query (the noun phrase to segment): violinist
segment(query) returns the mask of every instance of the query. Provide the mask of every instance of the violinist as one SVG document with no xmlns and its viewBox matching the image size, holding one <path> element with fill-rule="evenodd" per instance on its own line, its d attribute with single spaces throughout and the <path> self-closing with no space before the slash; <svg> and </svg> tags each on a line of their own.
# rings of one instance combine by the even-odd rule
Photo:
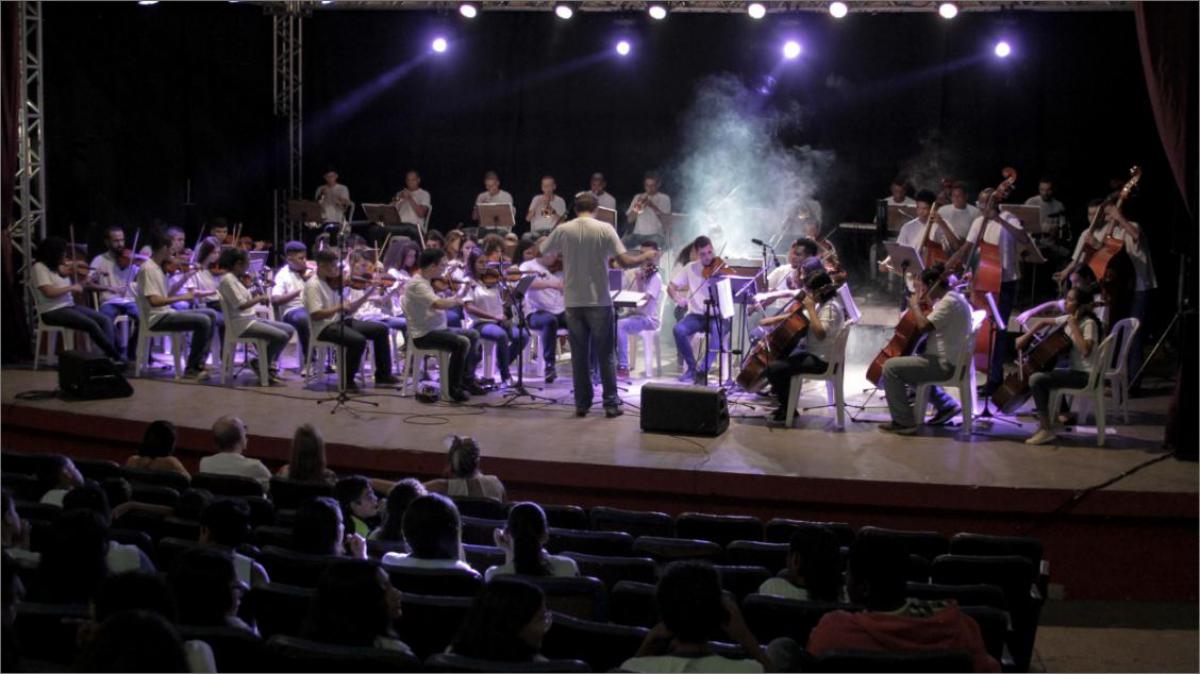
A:
<svg viewBox="0 0 1200 674">
<path fill-rule="evenodd" d="M 845 320 L 845 311 L 837 297 L 837 289 L 828 273 L 822 269 L 808 277 L 805 286 L 806 290 L 799 301 L 801 309 L 808 320 L 807 332 L 790 354 L 783 354 L 768 364 L 765 375 L 780 404 L 773 414 L 772 421 L 785 421 L 791 380 L 794 375 L 808 373 L 824 373 L 828 368 L 833 343 Z M 760 326 L 769 327 L 786 319 L 790 312 L 784 311 L 778 315 L 763 320 Z"/>
<path fill-rule="evenodd" d="M 648 261 L 636 268 L 625 271 L 623 287 L 645 294 L 647 299 L 642 306 L 630 309 L 617 320 L 617 375 L 619 379 L 630 380 L 630 373 L 628 359 L 628 347 L 629 335 L 659 329 L 660 325 L 659 309 L 663 286 L 657 263 L 653 261 Z M 642 252 L 657 257 L 660 251 L 659 245 L 654 241 L 647 238 L 640 246 Z"/>
<path fill-rule="evenodd" d="M 539 334 L 544 367 L 545 383 L 550 384 L 557 379 L 556 363 L 558 342 L 557 330 L 567 328 L 563 276 L 558 252 L 542 253 L 539 246 L 544 242 L 544 238 L 538 240 L 533 247 L 535 257 L 520 264 L 520 272 L 537 274 L 539 278 L 532 283 L 524 299 L 523 306 L 530 330 Z"/>
<path fill-rule="evenodd" d="M 706 304 L 711 298 L 707 288 L 708 278 L 718 272 L 724 262 L 714 254 L 712 241 L 706 236 L 701 236 L 694 240 L 692 248 L 698 259 L 681 267 L 671 280 L 668 292 L 678 305 L 687 307 L 687 314 L 674 326 L 673 333 L 680 363 L 685 364 L 685 371 L 679 376 L 680 381 L 689 381 L 703 382 L 711 363 L 713 353 L 720 347 L 720 335 L 730 335 L 731 319 L 716 318 L 707 326 L 710 331 L 708 351 L 705 355 L 702 366 L 698 368 L 691 344 L 691 336 L 706 330 Z"/>
<path fill-rule="evenodd" d="M 782 265 L 771 272 L 767 278 L 767 293 L 776 293 L 783 290 L 798 290 L 804 287 L 804 279 L 810 272 L 825 269 L 820 260 L 820 249 L 818 245 L 812 238 L 802 237 L 793 242 L 788 251 L 788 264 Z M 779 298 L 770 298 L 753 307 L 753 312 L 770 306 Z"/>
<path fill-rule="evenodd" d="M 672 209 L 670 196 L 660 191 L 659 175 L 653 173 L 646 173 L 643 182 L 644 191 L 634 197 L 626 213 L 626 219 L 633 227 L 633 231 L 623 238 L 624 245 L 628 248 L 640 246 L 641 241 L 647 238 L 655 240 L 661 247 L 666 245 L 666 216 L 670 214 Z"/>
<path fill-rule="evenodd" d="M 393 386 L 399 382 L 392 374 L 392 361 L 388 327 L 381 323 L 350 318 L 354 312 L 377 292 L 378 288 L 372 285 L 354 301 L 345 300 L 343 292 L 343 276 L 339 254 L 335 248 L 325 248 L 316 253 L 317 273 L 306 282 L 303 295 L 305 308 L 311 320 L 313 337 L 341 345 L 346 351 L 344 378 L 348 390 L 357 390 L 356 378 L 368 340 L 372 341 L 375 361 L 374 379 L 377 386 Z M 343 305 L 347 317 L 342 321 Z"/>
<path fill-rule="evenodd" d="M 1071 348 L 1067 367 L 1060 367 L 1049 372 L 1034 373 L 1028 381 L 1035 404 L 1039 426 L 1036 432 L 1026 440 L 1026 444 L 1036 445 L 1047 444 L 1057 439 L 1050 417 L 1049 402 L 1051 390 L 1062 388 L 1079 388 L 1086 386 L 1091 369 L 1090 357 L 1102 334 L 1101 322 L 1092 311 L 1095 303 L 1095 287 L 1081 285 L 1070 288 L 1065 303 L 1065 314 L 1054 318 L 1035 319 L 1024 334 L 1017 340 L 1017 349 L 1023 349 L 1029 345 L 1037 331 L 1048 325 L 1055 327 L 1066 325 L 1066 335 L 1071 339 Z"/>
<path fill-rule="evenodd" d="M 224 339 L 224 318 L 217 293 L 219 280 L 219 275 L 227 271 L 219 267 L 218 261 L 222 251 L 222 246 L 216 237 L 210 236 L 202 240 L 196 251 L 196 267 L 181 272 L 181 275 L 189 278 L 186 284 L 200 304 L 196 311 L 212 311 L 212 320 L 220 341 Z"/>
<path fill-rule="evenodd" d="M 228 223 L 226 219 L 222 217 L 217 217 L 208 222 L 208 236 L 215 238 L 220 245 L 232 245 L 235 243 L 229 229 Z M 181 251 L 172 251 L 176 253 Z"/>
<path fill-rule="evenodd" d="M 556 181 L 551 175 L 542 177 L 540 185 L 541 192 L 532 198 L 526 218 L 530 225 L 530 232 L 536 237 L 545 236 L 565 218 L 567 210 L 566 204 L 563 198 L 555 194 L 556 188 Z"/>
<path fill-rule="evenodd" d="M 497 365 L 503 387 L 511 386 L 511 365 L 529 340 L 528 331 L 521 331 L 505 314 L 504 300 L 501 294 L 501 254 L 499 250 L 493 249 L 485 253 L 483 249 L 475 249 L 467 262 L 468 275 L 474 282 L 463 297 L 465 313 L 472 319 L 472 329 L 478 332 L 481 339 L 495 343 Z"/>
<path fill-rule="evenodd" d="M 221 268 L 229 271 L 220 278 L 218 292 L 226 306 L 231 309 L 229 329 L 240 338 L 262 339 L 268 342 L 266 357 L 268 361 L 269 382 L 272 386 L 281 382 L 278 358 L 296 331 L 287 323 L 255 317 L 255 306 L 269 304 L 270 297 L 266 290 L 260 287 L 252 289 L 246 287 L 242 279 L 249 271 L 249 257 L 246 251 L 239 248 L 226 248 L 220 255 L 218 263 Z M 257 371 L 257 363 L 252 360 L 249 366 Z M 261 358 L 265 355 L 260 353 L 256 355 Z"/>
<path fill-rule="evenodd" d="M 460 229 L 454 229 L 447 233 L 443 247 L 446 254 L 444 276 L 455 285 L 461 283 L 465 278 L 465 264 L 463 254 L 467 239 L 465 233 Z M 459 328 L 463 326 L 463 310 L 460 305 L 446 309 L 449 328 Z"/>
<path fill-rule="evenodd" d="M 132 251 L 125 248 L 125 236 L 123 228 L 117 224 L 106 228 L 105 239 L 107 250 L 94 258 L 89 265 L 99 272 L 101 283 L 97 284 L 100 303 L 99 311 L 115 322 L 116 318 L 121 315 L 128 316 L 130 329 L 126 346 L 127 358 L 132 359 L 136 346 L 136 333 L 139 316 L 136 303 L 131 291 L 131 285 L 138 269 Z"/>
<path fill-rule="evenodd" d="M 348 302 L 354 302 L 372 288 L 376 289 L 367 302 L 359 305 L 356 311 L 351 314 L 353 318 L 363 321 L 372 321 L 384 324 L 390 329 L 405 332 L 407 325 L 404 318 L 393 314 L 393 298 L 402 286 L 395 277 L 378 270 L 378 265 L 370 260 L 364 252 L 351 253 L 351 276 L 346 294 Z"/>
<path fill-rule="evenodd" d="M 42 323 L 86 332 L 100 349 L 121 368 L 125 367 L 125 361 L 115 347 L 113 322 L 109 317 L 98 311 L 75 303 L 73 294 L 83 292 L 80 282 L 71 280 L 73 270 L 67 268 L 69 264 L 81 264 L 66 262 L 67 242 L 59 237 L 47 237 L 36 249 L 30 279 L 37 310 Z M 69 343 L 64 348 L 73 348 Z"/>
<path fill-rule="evenodd" d="M 448 351 L 450 355 L 449 371 L 442 374 L 448 384 L 450 398 L 456 402 L 467 402 L 472 394 L 481 395 L 485 393 L 475 380 L 475 369 L 480 359 L 479 336 L 475 330 L 448 328 L 445 309 L 462 306 L 463 300 L 459 297 L 438 297 L 430 282 L 445 275 L 445 251 L 438 249 L 427 249 L 421 252 L 419 259 L 419 273 L 407 285 L 404 298 L 404 311 L 413 345 L 421 349 Z"/>
<path fill-rule="evenodd" d="M 908 356 L 898 356 L 888 359 L 883 367 L 883 381 L 892 422 L 881 425 L 881 430 L 902 435 L 913 435 L 919 430 L 913 407 L 908 397 L 909 388 L 923 382 L 943 380 L 950 376 L 963 350 L 974 348 L 968 341 L 972 325 L 972 309 L 965 297 L 953 288 L 958 280 L 939 263 L 924 270 L 915 282 L 915 292 L 909 299 L 909 306 L 919 331 L 928 333 L 924 353 Z M 936 426 L 945 423 L 962 410 L 939 386 L 930 390 L 930 399 L 937 411 L 930 423 Z M 932 305 L 932 310 L 925 307 L 927 303 Z M 923 419 L 925 410 L 919 411 Z"/>
<path fill-rule="evenodd" d="M 303 366 L 308 353 L 309 333 L 309 322 L 302 295 L 307 281 L 315 275 L 315 267 L 310 267 L 306 258 L 307 247 L 301 241 L 288 241 L 284 247 L 286 264 L 276 272 L 271 293 L 271 302 L 275 307 L 277 316 L 296 331 L 300 348 L 298 362 Z"/>
<path fill-rule="evenodd" d="M 180 303 L 187 307 L 196 296 L 190 289 L 182 294 L 172 294 L 167 288 L 167 282 L 162 266 L 171 256 L 171 239 L 164 233 L 154 228 L 147 237 L 152 256 L 140 268 L 136 282 L 149 307 L 148 325 L 151 332 L 166 332 L 191 331 L 192 336 L 186 369 L 183 378 L 191 380 L 207 379 L 208 374 L 204 366 L 210 347 L 214 324 L 214 313 L 210 310 L 177 310 L 174 305 Z"/>
</svg>

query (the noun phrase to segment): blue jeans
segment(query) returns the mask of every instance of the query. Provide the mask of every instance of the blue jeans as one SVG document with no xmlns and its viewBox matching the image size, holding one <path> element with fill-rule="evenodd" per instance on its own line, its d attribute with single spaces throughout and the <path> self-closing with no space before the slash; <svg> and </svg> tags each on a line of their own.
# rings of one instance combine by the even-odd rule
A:
<svg viewBox="0 0 1200 674">
<path fill-rule="evenodd" d="M 268 340 L 268 346 L 266 355 L 269 368 L 276 370 L 279 356 L 295 333 L 295 329 L 287 323 L 259 318 L 242 332 L 240 337 Z"/>
<path fill-rule="evenodd" d="M 449 372 L 443 374 L 447 379 L 451 391 L 459 391 L 465 386 L 475 381 L 475 369 L 480 359 L 479 334 L 475 330 L 456 328 L 433 331 L 412 341 L 417 348 L 450 352 Z"/>
<path fill-rule="evenodd" d="M 565 313 L 556 315 L 545 311 L 535 311 L 527 317 L 528 326 L 530 331 L 538 333 L 541 343 L 541 347 L 544 366 L 547 372 L 554 370 L 557 353 L 557 329 L 568 327 Z"/>
<path fill-rule="evenodd" d="M 628 344 L 630 335 L 654 329 L 653 321 L 648 317 L 640 315 L 631 315 L 618 320 L 617 327 L 617 360 L 619 368 L 628 370 Z"/>
<path fill-rule="evenodd" d="M 298 362 L 302 368 L 307 357 L 309 341 L 310 340 L 308 314 L 304 308 L 295 308 L 282 315 L 282 321 L 292 327 L 296 332 L 300 348 L 298 358 Z"/>
<path fill-rule="evenodd" d="M 317 338 L 337 344 L 346 347 L 346 382 L 353 382 L 360 366 L 363 354 L 369 339 L 374 345 L 375 380 L 390 378 L 392 369 L 391 346 L 389 339 L 389 329 L 384 323 L 368 320 L 348 319 L 340 326 L 336 321 L 325 328 Z"/>
<path fill-rule="evenodd" d="M 164 315 L 150 328 L 150 332 L 178 332 L 191 331 L 192 335 L 188 358 L 186 367 L 188 371 L 197 371 L 203 368 L 210 349 L 214 326 L 213 311 L 206 309 L 199 310 L 173 311 Z"/>
<path fill-rule="evenodd" d="M 481 338 L 496 343 L 496 358 L 501 380 L 507 380 L 511 379 L 510 367 L 527 344 L 529 337 L 528 331 L 521 332 L 514 324 L 506 326 L 493 322 L 476 322 L 475 327 Z"/>
<path fill-rule="evenodd" d="M 70 305 L 40 314 L 41 321 L 47 325 L 58 326 L 86 332 L 97 346 L 110 358 L 116 360 L 121 360 L 121 355 L 115 347 L 114 332 L 112 321 L 102 313 L 87 307 L 76 305 Z M 64 349 L 75 348 L 70 344 L 64 344 Z"/>
<path fill-rule="evenodd" d="M 688 371 L 697 372 L 695 357 L 690 342 L 691 336 L 704 331 L 705 327 L 705 317 L 701 314 L 689 313 L 673 327 L 673 332 L 679 359 L 685 364 Z M 713 355 L 720 347 L 720 335 L 730 335 L 731 320 L 712 319 L 709 337 L 708 350 L 705 356 L 703 366 L 698 372 L 707 372 L 710 368 Z"/>
<path fill-rule="evenodd" d="M 574 387 L 575 406 L 578 411 L 591 408 L 593 396 L 590 374 L 591 356 L 593 349 L 598 360 L 602 392 L 602 399 L 605 409 L 614 408 L 620 405 L 616 381 L 616 361 L 614 347 L 614 312 L 611 306 L 568 307 L 566 315 L 571 351 L 572 372 Z"/>
<path fill-rule="evenodd" d="M 136 350 L 136 338 L 139 321 L 139 315 L 136 302 L 113 302 L 100 305 L 99 311 L 114 322 L 117 317 L 124 315 L 129 317 L 128 327 L 128 337 L 125 349 L 128 358 L 132 359 Z"/>
<path fill-rule="evenodd" d="M 446 310 L 447 326 L 451 328 L 461 328 L 463 324 L 464 314 L 462 307 L 452 307 Z"/>
</svg>

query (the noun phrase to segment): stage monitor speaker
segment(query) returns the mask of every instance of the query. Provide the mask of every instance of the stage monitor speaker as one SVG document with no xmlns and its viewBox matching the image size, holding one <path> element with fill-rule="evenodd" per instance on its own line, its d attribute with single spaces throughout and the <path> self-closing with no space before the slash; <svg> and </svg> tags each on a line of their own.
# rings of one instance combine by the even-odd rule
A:
<svg viewBox="0 0 1200 674">
<path fill-rule="evenodd" d="M 729 414 L 724 389 L 699 386 L 676 386 L 650 383 L 643 386 L 641 394 L 641 429 L 645 432 L 692 435 L 718 436 L 727 430 L 729 423 Z"/>
<path fill-rule="evenodd" d="M 122 374 L 109 359 L 103 356 L 68 349 L 61 354 L 59 360 L 59 388 L 63 398 L 90 400 L 133 396 L 133 389 Z"/>
</svg>

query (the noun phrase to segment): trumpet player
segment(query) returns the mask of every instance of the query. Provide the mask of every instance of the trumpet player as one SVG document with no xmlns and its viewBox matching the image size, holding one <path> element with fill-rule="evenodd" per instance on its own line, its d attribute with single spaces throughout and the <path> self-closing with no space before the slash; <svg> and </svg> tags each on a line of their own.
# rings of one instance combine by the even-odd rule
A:
<svg viewBox="0 0 1200 674">
<path fill-rule="evenodd" d="M 346 212 L 351 203 L 349 190 L 345 185 L 338 183 L 338 174 L 333 168 L 329 168 L 323 175 L 325 183 L 317 189 L 314 198 L 321 206 L 323 224 L 335 223 L 339 225 L 346 220 Z"/>
<path fill-rule="evenodd" d="M 407 236 L 417 242 L 428 231 L 428 219 L 431 209 L 431 198 L 429 192 L 420 187 L 421 179 L 420 174 L 415 170 L 408 170 L 405 176 L 405 187 L 396 194 L 393 201 L 402 224 L 401 231 L 394 233 Z"/>
<path fill-rule="evenodd" d="M 671 201 L 668 195 L 659 191 L 660 182 L 657 174 L 647 173 L 643 182 L 644 192 L 634 197 L 626 214 L 628 220 L 634 227 L 632 232 L 626 236 L 623 242 L 627 248 L 639 247 L 642 241 L 649 239 L 655 241 L 660 247 L 665 245 L 666 227 L 663 219 L 671 212 Z"/>
<path fill-rule="evenodd" d="M 471 220 L 478 222 L 480 218 L 478 206 L 482 204 L 514 204 L 512 195 L 506 191 L 500 189 L 500 181 L 497 172 L 488 170 L 484 176 L 485 191 L 476 196 L 475 206 L 472 211 Z M 490 223 L 479 223 L 481 227 L 491 227 Z"/>
<path fill-rule="evenodd" d="M 530 231 L 535 237 L 539 238 L 546 235 L 564 219 L 566 214 L 566 207 L 565 200 L 555 194 L 556 188 L 556 180 L 551 176 L 547 175 L 542 178 L 540 185 L 541 193 L 533 197 L 525 219 L 530 223 Z"/>
</svg>

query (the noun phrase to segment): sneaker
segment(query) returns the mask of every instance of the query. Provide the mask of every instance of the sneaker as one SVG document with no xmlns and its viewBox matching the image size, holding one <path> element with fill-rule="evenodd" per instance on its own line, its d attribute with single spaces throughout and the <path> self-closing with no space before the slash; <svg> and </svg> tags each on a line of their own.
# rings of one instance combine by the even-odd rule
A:
<svg viewBox="0 0 1200 674">
<path fill-rule="evenodd" d="M 182 376 L 182 379 L 194 381 L 203 381 L 209 378 L 208 370 L 202 369 L 197 370 L 187 369 Z"/>
<path fill-rule="evenodd" d="M 879 430 L 900 435 L 908 436 L 915 435 L 918 430 L 917 426 L 903 426 L 890 421 L 879 426 Z"/>
<path fill-rule="evenodd" d="M 630 381 L 631 377 L 630 370 L 626 367 L 619 367 L 617 370 L 617 378 L 622 381 Z"/>
<path fill-rule="evenodd" d="M 501 389 L 511 389 L 514 385 L 514 383 L 510 377 L 502 377 L 499 387 Z"/>
<path fill-rule="evenodd" d="M 575 416 L 581 418 L 586 416 L 590 408 L 575 408 Z"/>
<path fill-rule="evenodd" d="M 389 386 L 394 387 L 401 383 L 399 379 L 391 375 L 376 375 L 374 379 L 376 387 L 385 387 Z"/>
<path fill-rule="evenodd" d="M 1051 431 L 1043 429 L 1040 429 L 1023 442 L 1029 445 L 1042 445 L 1050 443 L 1057 440 L 1057 435 Z"/>
<path fill-rule="evenodd" d="M 544 384 L 552 384 L 557 378 L 557 373 L 555 369 L 552 368 L 545 371 L 544 380 Z"/>
<path fill-rule="evenodd" d="M 613 418 L 618 417 L 623 415 L 623 410 L 618 406 L 613 406 L 609 407 L 605 407 L 605 418 Z"/>
<path fill-rule="evenodd" d="M 691 369 L 686 369 L 677 379 L 678 381 L 683 382 L 693 382 L 696 377 L 696 372 Z"/>
<path fill-rule="evenodd" d="M 449 392 L 449 396 L 452 401 L 462 403 L 470 400 L 470 396 L 461 389 L 453 389 Z"/>
<path fill-rule="evenodd" d="M 944 408 L 937 410 L 935 414 L 927 423 L 932 426 L 941 426 L 947 423 L 955 416 L 961 413 L 963 409 L 958 405 L 949 405 Z"/>
<path fill-rule="evenodd" d="M 479 396 L 486 395 L 488 391 L 482 387 L 477 381 L 471 381 L 464 386 L 464 390 L 471 395 L 477 395 Z"/>
</svg>

